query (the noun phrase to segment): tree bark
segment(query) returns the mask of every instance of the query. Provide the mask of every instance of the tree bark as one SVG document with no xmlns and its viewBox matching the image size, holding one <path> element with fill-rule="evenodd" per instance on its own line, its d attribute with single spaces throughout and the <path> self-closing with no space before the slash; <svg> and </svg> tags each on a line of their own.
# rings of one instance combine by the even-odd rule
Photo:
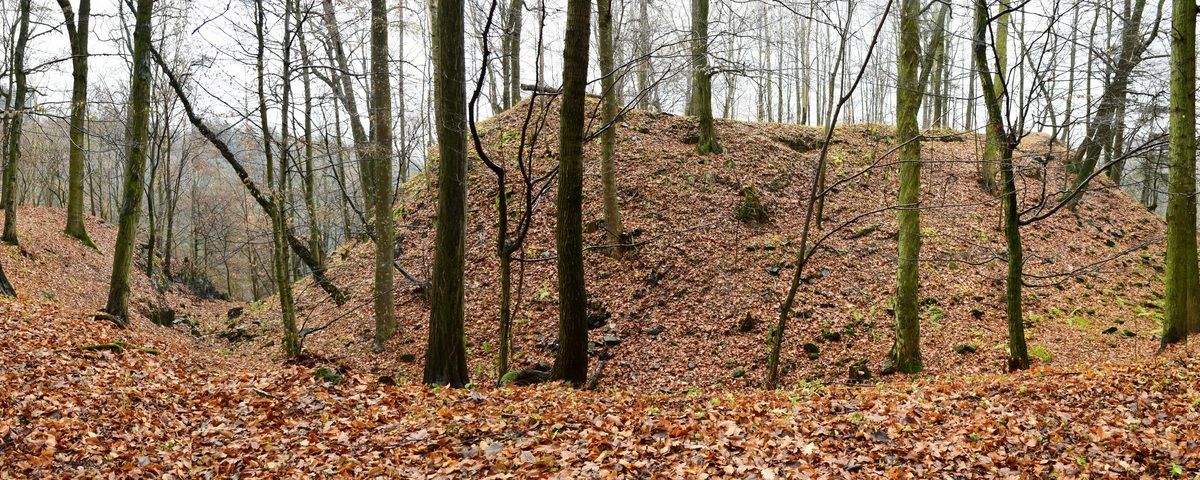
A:
<svg viewBox="0 0 1200 480">
<path fill-rule="evenodd" d="M 21 157 L 21 137 L 27 90 L 27 75 L 24 62 L 29 33 L 31 0 L 19 0 L 19 18 L 17 28 L 17 39 L 12 54 L 12 74 L 14 81 L 12 96 L 12 107 L 17 113 L 9 122 L 7 140 L 7 160 L 4 167 L 2 200 L 4 209 L 4 218 L 3 231 L 0 235 L 0 241 L 15 245 L 19 244 L 16 231 L 17 219 L 16 203 L 17 203 L 16 179 Z"/>
<path fill-rule="evenodd" d="M 1173 2 L 1171 45 L 1169 156 L 1169 176 L 1167 217 L 1166 288 L 1162 346 L 1183 341 L 1187 335 L 1200 329 L 1200 275 L 1197 270 L 1196 193 L 1195 167 L 1196 157 L 1195 131 L 1196 79 L 1196 3 L 1188 1 Z"/>
<path fill-rule="evenodd" d="M 147 154 L 150 89 L 152 81 L 150 50 L 151 46 L 151 17 L 153 0 L 138 0 L 135 21 L 130 89 L 126 129 L 126 157 L 122 195 L 122 206 L 118 222 L 118 231 L 108 297 L 104 311 L 116 319 L 116 323 L 123 327 L 128 325 L 128 315 L 131 267 L 135 251 L 137 228 L 141 212 L 141 199 L 143 194 L 144 168 Z"/>
<path fill-rule="evenodd" d="M 1012 155 L 1017 142 L 1012 133 L 1006 131 L 1002 113 L 1001 96 L 1005 93 L 1002 86 L 998 91 L 992 79 L 987 60 L 986 32 L 989 15 L 986 0 L 977 0 L 975 10 L 975 37 L 973 56 L 981 84 L 988 117 L 987 129 L 997 141 L 1000 157 L 999 165 L 1002 182 L 1002 200 L 1007 253 L 1006 306 L 1008 329 L 1008 371 L 1029 369 L 1029 360 L 1024 331 L 1022 307 L 1023 250 L 1020 232 L 1020 223 Z M 997 58 L 997 64 L 1003 62 Z"/>
<path fill-rule="evenodd" d="M 556 200 L 557 206 L 556 238 L 559 305 L 559 347 L 552 370 L 552 377 L 579 386 L 586 382 L 588 364 L 587 347 L 586 297 L 582 243 L 582 219 L 583 145 L 588 57 L 590 10 L 588 0 L 567 0 L 565 43 L 563 58 L 563 91 L 560 115 L 559 150 L 559 181 Z"/>
<path fill-rule="evenodd" d="M 697 153 L 703 155 L 710 153 L 721 154 L 723 150 L 718 141 L 715 130 L 711 104 L 711 77 L 708 66 L 708 22 L 709 0 L 691 0 L 692 12 L 692 27 L 691 36 L 693 80 L 692 97 L 691 102 L 699 121 L 699 140 L 696 146 Z"/>
<path fill-rule="evenodd" d="M 456 33 L 464 31 L 464 6 L 462 0 L 436 0 L 434 38 L 436 123 L 438 136 L 438 209 L 432 282 L 430 324 L 423 378 L 424 383 L 463 387 L 469 382 L 464 341 L 464 272 L 467 172 L 465 82 L 465 66 L 463 36 Z"/>
<path fill-rule="evenodd" d="M 72 54 L 72 99 L 71 110 L 67 213 L 65 233 L 94 248 L 94 244 L 88 235 L 84 226 L 83 184 L 85 165 L 85 154 L 88 88 L 88 48 L 90 13 L 90 0 L 80 0 L 77 19 L 69 0 L 58 0 L 64 19 Z"/>
<path fill-rule="evenodd" d="M 916 373 L 923 369 L 919 345 L 919 284 L 920 224 L 920 181 L 921 159 L 920 133 L 917 124 L 917 116 L 922 92 L 919 80 L 920 38 L 919 25 L 920 5 L 918 0 L 902 0 L 901 5 L 897 95 L 897 140 L 900 144 L 899 151 L 900 170 L 899 174 L 900 188 L 898 199 L 898 265 L 895 313 L 896 319 L 896 338 L 889 355 L 889 369 L 907 373 Z"/>
<path fill-rule="evenodd" d="M 623 228 L 617 197 L 615 162 L 614 158 L 617 126 L 616 119 L 618 111 L 618 93 L 615 88 L 615 78 L 617 74 L 615 70 L 612 24 L 612 0 L 596 0 L 598 9 L 598 27 L 602 100 L 602 124 L 607 126 L 601 137 L 601 175 L 604 211 L 604 224 L 608 244 L 620 245 Z M 618 256 L 623 249 L 617 246 L 609 250 Z"/>
<path fill-rule="evenodd" d="M 378 352 L 383 350 L 387 340 L 395 333 L 395 323 L 392 267 L 395 232 L 392 221 L 392 193 L 390 188 L 392 173 L 392 140 L 391 91 L 389 77 L 388 60 L 387 9 L 386 0 L 371 0 L 371 53 L 372 100 L 370 117 L 373 130 L 372 173 L 376 187 L 374 193 L 375 233 L 375 267 L 374 290 L 375 324 L 374 350 Z"/>
</svg>

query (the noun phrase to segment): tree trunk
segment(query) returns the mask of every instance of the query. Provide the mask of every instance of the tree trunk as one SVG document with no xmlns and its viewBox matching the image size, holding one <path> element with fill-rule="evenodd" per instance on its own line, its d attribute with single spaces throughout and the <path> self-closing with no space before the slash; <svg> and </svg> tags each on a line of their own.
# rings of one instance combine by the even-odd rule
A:
<svg viewBox="0 0 1200 480">
<path fill-rule="evenodd" d="M 921 150 L 917 117 L 921 96 L 918 65 L 920 59 L 919 0 L 902 0 L 901 5 L 897 95 L 897 141 L 901 143 L 899 150 L 900 170 L 899 174 L 900 188 L 898 199 L 898 268 L 895 312 L 896 320 L 896 340 L 889 354 L 889 369 L 907 373 L 916 373 L 923 369 L 919 345 L 919 281 L 920 225 L 920 186 Z"/>
<path fill-rule="evenodd" d="M 559 182 L 556 201 L 557 207 L 556 237 L 559 304 L 559 346 L 552 371 L 552 377 L 580 386 L 588 379 L 586 297 L 582 243 L 582 220 L 583 148 L 590 15 L 589 0 L 567 0 L 566 40 L 563 57 L 563 88 L 560 115 L 559 150 Z"/>
<path fill-rule="evenodd" d="M 434 35 L 436 123 L 438 136 L 438 209 L 430 307 L 430 324 L 423 378 L 424 383 L 461 387 L 469 383 L 464 338 L 464 273 L 467 167 L 466 139 L 465 68 L 463 36 L 451 32 L 462 32 L 464 25 L 464 5 L 462 0 L 437 0 Z"/>
<path fill-rule="evenodd" d="M 311 70 L 312 66 L 305 35 L 305 21 L 306 17 L 300 9 L 295 10 L 295 19 L 302 66 L 302 80 L 304 100 L 304 118 L 303 122 L 304 138 L 304 198 L 309 230 L 309 249 L 320 264 L 324 265 L 324 253 L 322 248 L 323 236 L 317 220 L 317 215 L 315 194 L 316 186 L 316 173 L 314 169 L 314 143 L 312 133 L 312 111 Z"/>
<path fill-rule="evenodd" d="M 389 77 L 388 60 L 387 9 L 386 0 L 371 0 L 371 71 L 373 96 L 370 119 L 373 130 L 372 173 L 376 187 L 374 200 L 375 226 L 375 279 L 374 287 L 375 327 L 374 350 L 378 352 L 383 350 L 387 340 L 395 333 L 395 323 L 392 267 L 395 232 L 392 221 L 392 193 L 390 188 L 392 173 L 392 140 L 391 91 Z"/>
<path fill-rule="evenodd" d="M 151 44 L 151 13 L 154 0 L 138 0 L 135 21 L 128 115 L 126 129 L 126 157 L 122 195 L 122 206 L 118 222 L 118 231 L 108 297 L 104 311 L 116 318 L 119 326 L 127 326 L 132 262 L 135 251 L 137 228 L 141 211 L 141 199 L 143 194 L 144 168 L 147 154 L 150 89 L 152 81 L 150 50 Z"/>
<path fill-rule="evenodd" d="M 999 7 L 1001 13 L 996 20 L 995 44 L 993 47 L 997 61 L 997 66 L 993 79 L 994 93 L 999 98 L 1007 87 L 1007 48 L 1008 40 L 1010 0 L 1000 0 Z M 985 131 L 985 144 L 983 158 L 978 165 L 978 180 L 983 190 L 990 193 L 995 192 L 997 186 L 996 183 L 997 169 L 1000 157 L 1000 139 L 995 137 L 996 132 L 988 127 Z"/>
<path fill-rule="evenodd" d="M 20 10 L 17 28 L 17 39 L 12 54 L 12 74 L 14 81 L 11 106 L 18 113 L 9 120 L 7 158 L 3 173 L 3 184 L 2 201 L 4 205 L 4 219 L 3 232 L 0 236 L 0 240 L 13 245 L 19 244 L 16 231 L 17 217 L 16 205 L 18 201 L 16 187 L 17 170 L 21 160 L 21 139 L 23 119 L 25 111 L 27 84 L 24 61 L 29 34 L 31 0 L 20 0 L 19 6 Z"/>
<path fill-rule="evenodd" d="M 615 70 L 612 24 L 612 0 L 596 0 L 598 9 L 598 27 L 602 100 L 602 124 L 607 126 L 601 137 L 601 172 L 604 212 L 604 223 L 608 244 L 620 245 L 623 229 L 617 196 L 615 164 L 614 158 L 617 126 L 616 117 L 618 110 L 618 93 L 615 88 L 615 78 L 617 74 Z M 609 250 L 618 256 L 623 249 L 618 246 Z"/>
<path fill-rule="evenodd" d="M 77 20 L 69 0 L 58 0 L 63 15 L 69 41 L 71 45 L 73 82 L 72 86 L 67 213 L 65 233 L 94 248 L 94 244 L 88 235 L 84 226 L 83 183 L 85 166 L 85 156 L 88 86 L 88 48 L 90 13 L 90 0 L 80 0 Z"/>
<path fill-rule="evenodd" d="M 1171 45 L 1169 156 L 1170 171 L 1167 213 L 1166 291 L 1162 345 L 1184 341 L 1187 335 L 1200 329 L 1200 275 L 1197 270 L 1196 209 L 1196 185 L 1195 176 L 1196 146 L 1195 142 L 1196 68 L 1196 4 L 1188 1 L 1173 2 Z"/>
<path fill-rule="evenodd" d="M 722 148 L 717 139 L 713 120 L 711 104 L 711 78 L 708 68 L 708 20 L 709 0 L 692 0 L 692 29 L 691 36 L 692 50 L 693 86 L 691 103 L 694 107 L 699 118 L 699 140 L 696 146 L 697 153 L 702 155 L 710 153 L 722 153 Z"/>
<path fill-rule="evenodd" d="M 1149 41 L 1143 41 L 1140 29 L 1146 0 L 1136 0 L 1132 5 L 1128 5 L 1124 14 L 1126 21 L 1122 29 L 1120 49 L 1117 64 L 1111 68 L 1109 76 L 1110 80 L 1100 99 L 1095 115 L 1088 123 L 1084 137 L 1070 162 L 1076 168 L 1072 191 L 1077 191 L 1068 202 L 1069 208 L 1074 209 L 1083 196 L 1081 185 L 1087 181 L 1096 167 L 1101 153 L 1106 145 L 1111 145 L 1120 106 L 1124 101 L 1132 73 L 1141 60 Z M 1154 29 L 1148 38 L 1152 39 L 1157 36 L 1157 19 Z"/>
<path fill-rule="evenodd" d="M 1012 156 L 1018 140 L 1011 131 L 1007 133 L 1003 118 L 1001 99 L 1004 93 L 1003 87 L 997 89 L 992 79 L 987 60 L 986 29 L 989 16 L 986 0 L 977 0 L 975 10 L 975 38 L 973 55 L 984 95 L 984 101 L 988 116 L 987 129 L 998 142 L 1000 157 L 999 165 L 1002 182 L 1002 198 L 1007 255 L 1006 306 L 1008 329 L 1008 371 L 1028 369 L 1029 361 L 1023 325 L 1022 301 L 1023 250 L 1021 238 L 1017 191 Z"/>
<path fill-rule="evenodd" d="M 366 130 L 362 124 L 351 80 L 351 71 L 342 41 L 340 29 L 331 0 L 322 0 L 324 21 L 329 39 L 329 47 L 339 67 L 331 73 L 331 88 L 345 108 L 350 122 L 352 136 L 354 139 L 357 164 L 363 191 L 363 207 L 369 219 L 374 202 L 372 175 L 368 162 L 371 145 Z"/>
</svg>

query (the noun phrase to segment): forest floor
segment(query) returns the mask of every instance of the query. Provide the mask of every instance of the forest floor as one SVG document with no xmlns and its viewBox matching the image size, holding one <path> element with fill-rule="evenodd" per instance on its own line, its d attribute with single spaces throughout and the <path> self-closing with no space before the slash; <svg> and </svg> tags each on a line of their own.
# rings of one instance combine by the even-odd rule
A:
<svg viewBox="0 0 1200 480">
<path fill-rule="evenodd" d="M 200 300 L 173 287 L 160 299 L 144 275 L 134 278 L 134 325 L 125 331 L 89 315 L 103 304 L 114 228 L 92 220 L 88 226 L 100 248 L 94 251 L 62 236 L 56 209 L 22 209 L 22 247 L 0 247 L 0 259 L 20 295 L 0 303 L 0 478 L 300 478 L 323 477 L 462 478 L 1098 478 L 1200 478 L 1200 351 L 1193 342 L 1156 355 L 1163 223 L 1111 186 L 1089 192 L 1077 215 L 1067 212 L 1025 228 L 1032 287 L 1026 301 L 1035 365 L 1029 372 L 1003 374 L 1002 250 L 995 204 L 971 182 L 974 137 L 951 132 L 926 145 L 922 340 L 926 374 L 886 376 L 851 386 L 845 369 L 863 359 L 874 369 L 890 342 L 889 297 L 894 274 L 894 216 L 869 216 L 831 235 L 805 282 L 784 353 L 788 370 L 780 391 L 760 390 L 766 329 L 788 276 L 817 131 L 793 126 L 720 122 L 725 155 L 696 158 L 687 143 L 692 127 L 689 119 L 634 111 L 621 127 L 621 176 L 633 179 L 620 190 L 627 231 L 640 230 L 637 254 L 619 261 L 588 250 L 589 291 L 611 316 L 592 332 L 597 343 L 616 336 L 599 388 L 588 392 L 551 384 L 529 387 L 491 388 L 495 262 L 491 255 L 493 189 L 483 168 L 474 168 L 468 241 L 468 332 L 473 387 L 459 390 L 417 386 L 427 311 L 422 298 L 397 279 L 401 331 L 382 355 L 367 354 L 371 327 L 369 245 L 350 245 L 332 254 L 332 277 L 354 294 L 347 306 L 335 309 L 308 281 L 299 282 L 302 324 L 331 327 L 307 338 L 304 361 L 279 362 L 271 300 L 249 305 L 237 324 L 226 317 L 231 302 Z M 554 312 L 552 204 L 541 202 L 530 234 L 516 334 L 517 368 L 549 361 Z M 885 167 L 847 181 L 829 201 L 826 232 L 895 198 L 895 174 Z M 424 182 L 413 180 L 399 209 L 403 265 L 426 278 L 432 192 Z M 856 126 L 843 130 L 832 149 L 831 184 L 874 160 L 891 163 L 886 127 Z M 753 185 L 770 211 L 767 223 L 748 225 L 734 218 L 743 187 Z M 165 301 L 195 325 L 153 326 L 137 306 Z M 503 156 L 520 121 L 511 114 L 484 124 L 485 135 Z M 1039 173 L 1035 144 L 1023 160 L 1023 181 L 1057 186 L 1062 167 Z M 599 219 L 596 162 L 589 160 L 585 220 Z M 554 153 L 539 146 L 535 168 L 545 169 Z M 554 146 L 552 117 L 540 141 Z M 603 233 L 594 229 L 587 241 L 601 245 Z M 958 345 L 973 345 L 976 352 L 956 353 Z M 220 335 L 240 331 L 235 343 Z M 818 347 L 811 359 L 804 343 Z"/>
<path fill-rule="evenodd" d="M 694 388 L 670 395 L 620 387 L 586 391 L 550 384 L 533 387 L 450 389 L 380 383 L 378 377 L 351 373 L 337 379 L 315 377 L 310 365 L 247 362 L 225 349 L 212 348 L 179 332 L 138 322 L 128 331 L 93 320 L 52 301 L 34 296 L 0 302 L 0 478 L 544 478 L 1196 478 L 1200 473 L 1200 357 L 1194 346 L 1174 348 L 1159 356 L 1080 369 L 1041 365 L 1026 373 L 907 378 L 864 386 L 817 385 L 773 391 Z"/>
</svg>

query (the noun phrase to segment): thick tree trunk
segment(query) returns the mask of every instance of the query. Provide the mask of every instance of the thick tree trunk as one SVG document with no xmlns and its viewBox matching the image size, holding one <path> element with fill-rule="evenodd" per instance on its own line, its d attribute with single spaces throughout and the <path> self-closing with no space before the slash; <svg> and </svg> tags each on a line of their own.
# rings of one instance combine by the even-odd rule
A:
<svg viewBox="0 0 1200 480">
<path fill-rule="evenodd" d="M 131 267 L 135 251 L 137 228 L 141 212 L 141 199 L 143 194 L 144 168 L 147 155 L 150 88 L 153 80 L 151 69 L 151 13 L 154 0 L 138 0 L 135 21 L 128 117 L 126 127 L 126 157 L 122 195 L 122 202 L 109 291 L 105 312 L 117 319 L 118 326 L 128 325 L 128 316 Z"/>
<path fill-rule="evenodd" d="M 466 139 L 465 68 L 463 36 L 451 32 L 462 32 L 464 25 L 464 5 L 462 0 L 437 0 L 434 33 L 434 80 L 438 142 L 438 212 L 430 305 L 431 315 L 423 378 L 424 383 L 462 387 L 469 382 L 464 341 L 464 272 L 467 169 Z"/>
<path fill-rule="evenodd" d="M 699 118 L 699 140 L 696 146 L 696 152 L 702 155 L 710 153 L 722 153 L 722 148 L 718 141 L 715 130 L 711 105 L 711 78 L 708 66 L 708 20 L 709 0 L 692 0 L 692 27 L 691 38 L 693 75 L 692 80 L 693 85 L 691 103 Z"/>
<path fill-rule="evenodd" d="M 896 338 L 889 354 L 889 369 L 907 373 L 916 373 L 923 369 L 919 345 L 919 262 L 921 238 L 920 225 L 920 186 L 921 150 L 917 117 L 921 96 L 918 65 L 920 59 L 919 0 L 902 0 L 901 5 L 897 95 L 897 141 L 901 143 L 899 150 L 900 170 L 899 175 L 900 189 L 898 197 L 898 265 L 895 313 L 896 319 Z"/>
<path fill-rule="evenodd" d="M 1170 110 L 1169 149 L 1170 175 L 1168 191 L 1165 313 L 1162 345 L 1184 341 L 1187 335 L 1200 329 L 1200 275 L 1197 270 L 1196 209 L 1196 183 L 1195 178 L 1196 144 L 1195 117 L 1196 93 L 1196 4 L 1189 1 L 1173 2 L 1171 38 Z"/>
<path fill-rule="evenodd" d="M 588 379 L 586 297 L 582 243 L 582 219 L 583 145 L 588 57 L 590 10 L 588 0 L 567 0 L 566 42 L 563 57 L 563 91 L 560 115 L 559 150 L 559 182 L 557 190 L 557 211 L 556 234 L 559 305 L 559 347 L 552 370 L 552 377 L 580 386 Z"/>
<path fill-rule="evenodd" d="M 395 323 L 392 267 L 395 232 L 392 221 L 391 183 L 392 171 L 392 140 L 391 91 L 389 77 L 388 60 L 387 9 L 386 0 L 371 0 L 371 70 L 372 84 L 371 124 L 373 129 L 372 172 L 376 186 L 374 194 L 375 252 L 374 302 L 375 310 L 375 335 L 373 347 L 375 351 L 382 351 L 388 339 L 395 333 Z"/>
</svg>

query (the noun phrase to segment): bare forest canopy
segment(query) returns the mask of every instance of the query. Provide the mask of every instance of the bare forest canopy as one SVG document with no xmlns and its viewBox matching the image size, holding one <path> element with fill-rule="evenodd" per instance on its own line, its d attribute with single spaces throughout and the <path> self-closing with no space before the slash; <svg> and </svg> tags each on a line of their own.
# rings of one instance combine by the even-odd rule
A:
<svg viewBox="0 0 1200 480">
<path fill-rule="evenodd" d="M 593 477 L 1041 477 L 1200 478 L 1200 395 L 1193 335 L 1200 333 L 1200 274 L 1196 229 L 1196 4 L 1162 0 L 435 0 L 4 0 L 0 5 L 0 331 L 0 400 L 0 477 L 192 476 Z"/>
</svg>

